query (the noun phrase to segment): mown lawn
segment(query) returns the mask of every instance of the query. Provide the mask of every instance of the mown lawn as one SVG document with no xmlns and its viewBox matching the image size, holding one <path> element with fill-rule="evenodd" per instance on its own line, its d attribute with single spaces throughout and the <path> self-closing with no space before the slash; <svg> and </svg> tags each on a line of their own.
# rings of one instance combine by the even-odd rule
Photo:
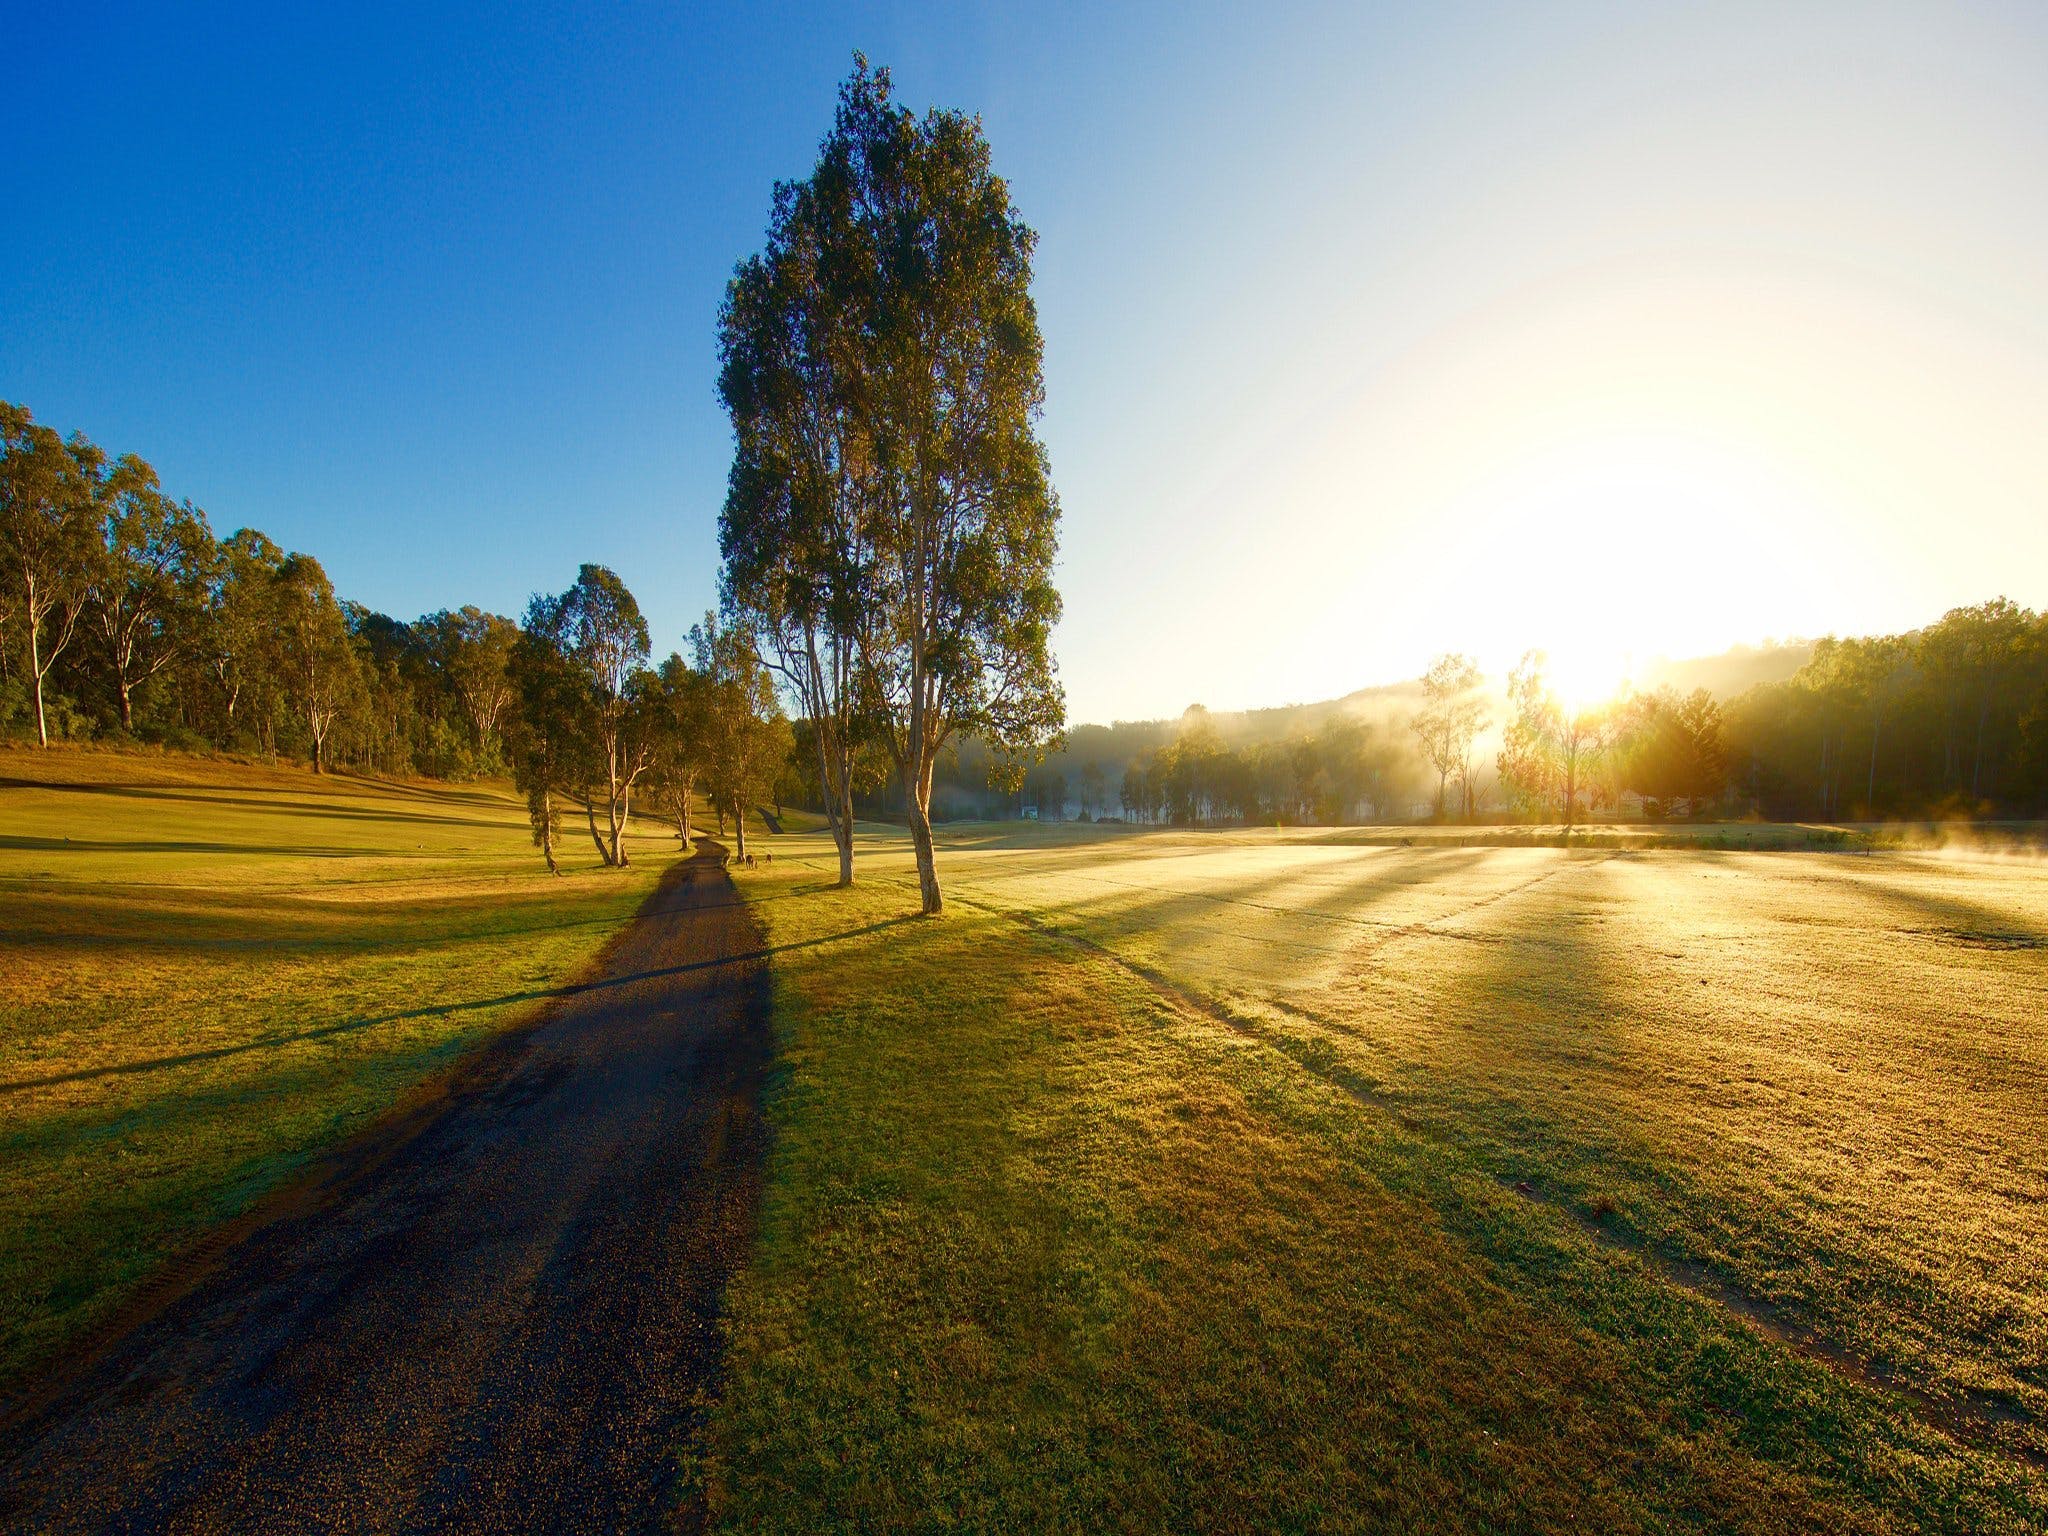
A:
<svg viewBox="0 0 2048 1536">
<path fill-rule="evenodd" d="M 694 1467 L 725 1528 L 2034 1530 L 2048 1526 L 2041 1415 L 2048 1074 L 2042 870 L 2030 863 L 1905 855 L 1334 846 L 1269 834 L 1173 835 L 957 832 L 945 853 L 953 913 L 937 924 L 909 920 L 908 859 L 893 837 L 870 838 L 856 891 L 833 892 L 822 839 L 772 838 L 773 868 L 740 875 L 773 944 L 780 1067 L 769 1108 L 777 1136 L 757 1262 L 729 1298 L 727 1384 Z M 1724 1302 L 1761 1304 L 1857 1364 L 1848 1371 L 1788 1349 Z M 1864 1367 L 1889 1371 L 1924 1399 L 1862 1384 Z"/>
<path fill-rule="evenodd" d="M 514 1021 L 586 964 L 637 908 L 678 848 L 674 837 L 647 823 L 627 871 L 603 871 L 587 838 L 568 840 L 568 876 L 550 880 L 530 843 L 523 808 L 506 787 L 392 783 L 179 757 L 0 750 L 0 1251 L 0 1394 L 108 1315 L 199 1231 L 245 1209 L 327 1146 L 362 1126 L 487 1033 Z"/>
</svg>

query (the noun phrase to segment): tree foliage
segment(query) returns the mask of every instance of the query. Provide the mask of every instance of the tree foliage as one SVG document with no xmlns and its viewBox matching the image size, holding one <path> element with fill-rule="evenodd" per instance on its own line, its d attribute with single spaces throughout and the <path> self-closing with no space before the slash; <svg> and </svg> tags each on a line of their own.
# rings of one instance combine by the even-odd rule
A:
<svg viewBox="0 0 2048 1536">
<path fill-rule="evenodd" d="M 45 681 L 76 635 L 100 573 L 102 499 L 108 492 L 105 455 L 79 436 L 65 442 L 51 429 L 35 422 L 27 409 L 0 401 L 0 557 L 8 584 L 9 611 L 21 633 L 34 694 L 37 739 L 49 744 Z"/>
<path fill-rule="evenodd" d="M 777 186 L 767 251 L 740 264 L 721 309 L 719 393 L 734 423 L 735 452 L 720 522 L 722 600 L 733 619 L 763 637 L 767 659 L 796 699 L 816 761 L 815 781 L 837 845 L 840 885 L 853 882 L 852 803 L 857 762 L 872 733 L 862 711 L 859 646 L 863 614 L 872 599 L 874 552 L 869 542 L 881 488 L 872 421 L 861 405 L 862 285 L 847 265 L 851 213 L 841 184 L 821 169 L 810 181 Z"/>
<path fill-rule="evenodd" d="M 1924 629 L 1897 635 L 1824 639 L 1815 646 L 1812 660 L 1791 679 L 1751 690 L 1724 705 L 1731 773 L 1746 799 L 1768 815 L 1828 818 L 1986 814 L 1999 808 L 2038 810 L 2048 796 L 2048 619 L 2000 597 L 1984 604 L 1954 609 Z"/>
<path fill-rule="evenodd" d="M 589 692 L 596 742 L 591 775 L 583 796 L 594 840 L 606 865 L 623 866 L 628 860 L 623 840 L 633 785 L 649 766 L 651 748 L 643 712 L 636 711 L 632 683 L 650 653 L 650 633 L 635 599 L 615 573 L 602 565 L 584 564 L 575 582 L 561 597 L 551 614 L 552 632 Z M 594 818 L 595 787 L 602 776 L 606 824 L 601 835 Z"/>
<path fill-rule="evenodd" d="M 861 728 L 877 733 L 902 781 L 926 914 L 942 910 L 931 833 L 932 774 L 949 743 L 970 732 L 991 750 L 996 773 L 1008 781 L 1060 731 L 1065 711 L 1048 644 L 1060 603 L 1051 578 L 1059 511 L 1035 424 L 1043 402 L 1041 342 L 1029 286 L 1035 237 L 1018 216 L 976 118 L 941 110 L 918 118 L 892 100 L 888 74 L 857 58 L 811 179 L 779 190 L 768 253 L 741 266 L 724 311 L 722 391 L 735 420 L 736 454 L 723 533 L 728 603 L 761 623 L 826 756 L 820 776 L 843 785 Z M 850 794 L 833 790 L 834 819 L 850 816 Z M 850 844 L 842 844 L 842 876 L 850 878 Z"/>
<path fill-rule="evenodd" d="M 526 798 L 536 846 L 541 848 L 550 873 L 560 874 L 558 851 L 564 805 L 577 789 L 591 782 L 591 745 L 595 738 L 596 701 L 587 677 L 574 664 L 561 597 L 537 595 L 530 602 L 521 634 L 512 646 L 508 670 L 516 702 L 508 721 L 507 741 L 515 783 Z"/>
<path fill-rule="evenodd" d="M 516 624 L 472 607 L 407 624 L 339 598 L 315 557 L 285 551 L 254 528 L 216 539 L 203 510 L 168 493 L 149 464 L 131 455 L 111 456 L 79 435 L 64 440 L 20 406 L 0 403 L 0 731 L 25 725 L 39 740 L 86 733 L 310 759 L 319 765 L 459 778 L 504 768 L 499 732 L 510 690 L 507 673 Z"/>
<path fill-rule="evenodd" d="M 1728 752 L 1721 707 L 1705 689 L 1697 689 L 1682 698 L 1666 689 L 1627 700 L 1616 713 L 1616 741 L 1621 770 L 1621 787 L 1639 795 L 1645 815 L 1654 821 L 1677 814 L 1702 815 L 1725 794 L 1728 778 Z"/>
<path fill-rule="evenodd" d="M 702 623 L 692 628 L 689 636 L 695 667 L 702 678 L 705 722 L 702 775 L 708 797 L 720 813 L 733 818 L 737 856 L 746 858 L 746 817 L 770 787 L 792 744 L 788 724 L 778 703 L 771 675 L 760 657 L 752 635 L 743 629 L 720 625 L 715 615 L 707 613 Z"/>
<path fill-rule="evenodd" d="M 1437 775 L 1436 812 L 1440 819 L 1447 815 L 1446 788 L 1453 775 L 1459 778 L 1464 814 L 1469 818 L 1474 810 L 1475 788 L 1472 779 L 1472 757 L 1475 740 L 1487 721 L 1489 712 L 1481 690 L 1482 676 L 1476 662 L 1460 653 L 1440 656 L 1420 680 L 1425 702 L 1410 723 L 1428 762 Z"/>
</svg>

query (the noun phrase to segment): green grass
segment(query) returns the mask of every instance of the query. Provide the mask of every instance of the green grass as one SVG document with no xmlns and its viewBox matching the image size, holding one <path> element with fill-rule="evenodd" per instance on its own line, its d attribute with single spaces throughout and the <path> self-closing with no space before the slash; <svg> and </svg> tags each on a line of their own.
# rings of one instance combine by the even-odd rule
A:
<svg viewBox="0 0 2048 1536">
<path fill-rule="evenodd" d="M 943 851 L 951 915 L 919 922 L 901 834 L 868 830 L 855 891 L 831 890 L 832 850 L 809 817 L 758 838 L 774 865 L 734 872 L 775 948 L 774 1148 L 758 1255 L 729 1298 L 727 1382 L 689 1467 L 727 1529 L 2048 1529 L 2048 1220 L 2048 868 L 2014 851 L 1753 852 L 1827 844 L 1830 829 L 1697 828 L 1755 844 L 1682 849 L 1623 829 L 1571 851 L 1441 830 L 1177 834 L 1088 827 L 954 828 Z M 16 1380 L 114 1311 L 157 1267 L 575 974 L 638 905 L 676 844 L 649 825 L 629 873 L 605 872 L 574 838 L 569 878 L 548 880 L 503 787 L 381 783 L 177 757 L 5 752 L 0 773 L 0 1381 Z M 1795 1352 L 1724 1303 L 1731 1299 L 1841 1354 L 1846 1369 Z"/>
<path fill-rule="evenodd" d="M 2048 1526 L 2041 1425 L 2048 1142 L 2045 872 L 2036 863 L 1927 856 L 1372 846 L 1269 833 L 1188 835 L 976 828 L 955 832 L 942 855 L 954 912 L 940 923 L 909 921 L 908 856 L 893 833 L 865 839 L 859 889 L 829 890 L 830 848 L 818 837 L 771 838 L 773 869 L 741 875 L 773 944 L 780 1067 L 769 1109 L 776 1136 L 758 1259 L 728 1300 L 728 1384 L 694 1464 L 726 1528 L 2031 1530 Z M 1996 1408 L 2003 1417 L 1958 1439 L 1943 1412 L 1796 1353 L 1675 1276 L 1755 1304 L 1938 1400 Z"/>
<path fill-rule="evenodd" d="M 651 822 L 638 830 L 628 871 L 604 871 L 580 825 L 570 828 L 566 878 L 550 879 L 530 843 L 522 806 L 504 786 L 391 783 L 172 756 L 0 751 L 0 1295 L 0 1389 L 107 1316 L 199 1231 L 234 1215 L 492 1031 L 522 1017 L 543 993 L 579 972 L 643 900 L 678 844 Z"/>
</svg>

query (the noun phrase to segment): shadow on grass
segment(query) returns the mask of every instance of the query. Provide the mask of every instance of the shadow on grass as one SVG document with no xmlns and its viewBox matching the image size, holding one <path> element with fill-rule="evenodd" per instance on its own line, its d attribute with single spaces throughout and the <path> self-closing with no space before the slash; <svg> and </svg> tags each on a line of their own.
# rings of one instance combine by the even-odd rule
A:
<svg viewBox="0 0 2048 1536">
<path fill-rule="evenodd" d="M 1897 931 L 1911 936 L 1948 941 L 1975 948 L 2010 949 L 2048 949 L 2048 932 L 2008 906 L 1973 899 L 1970 895 L 1928 890 L 1918 871 L 1849 869 L 1829 870 L 1830 878 L 1866 899 L 1885 904 L 1931 921 L 1932 926 L 1900 926 Z"/>
<path fill-rule="evenodd" d="M 0 779 L 0 789 L 17 788 L 57 793 L 159 802 L 182 802 L 210 809 L 245 809 L 267 814 L 389 824 L 396 826 L 441 825 L 499 830 L 510 823 L 506 817 L 429 814 L 403 801 L 383 806 L 352 807 L 322 803 L 318 798 L 287 791 L 261 796 L 191 787 L 87 784 L 49 784 L 17 779 Z M 483 798 L 477 808 L 511 810 L 509 805 Z"/>
<path fill-rule="evenodd" d="M 314 858 L 390 857 L 389 851 L 349 847 L 159 840 L 102 841 L 79 838 L 0 835 L 0 849 L 103 854 L 142 853 L 227 854 Z"/>
<path fill-rule="evenodd" d="M 868 935 L 920 919 L 914 914 L 905 914 L 856 928 L 782 945 L 766 946 L 728 957 L 657 968 L 557 987 L 534 989 L 335 1022 L 208 1049 L 0 1082 L 0 1095 L 100 1079 L 173 1069 L 346 1034 L 383 1025 L 531 1002 L 562 999 L 611 991 L 649 981 L 754 961 Z"/>
<path fill-rule="evenodd" d="M 115 926 L 102 908 L 95 911 L 101 926 L 90 932 L 35 925 L 15 919 L 0 901 L 0 940 L 54 950 L 139 950 L 154 953 L 271 953 L 283 956 L 361 954 L 534 938 L 541 935 L 618 926 L 616 915 L 567 918 L 555 921 L 506 921 L 493 926 L 452 929 L 432 926 L 413 914 L 354 913 L 345 932 L 309 932 L 299 905 L 270 920 L 266 931 L 250 931 L 265 919 L 242 905 L 183 911 L 164 906 L 142 907 L 121 914 L 122 924 Z M 454 916 L 488 908 L 482 899 L 437 904 L 434 911 Z M 501 900 L 498 911 L 518 911 Z M 228 932 L 209 931 L 224 925 Z"/>
</svg>

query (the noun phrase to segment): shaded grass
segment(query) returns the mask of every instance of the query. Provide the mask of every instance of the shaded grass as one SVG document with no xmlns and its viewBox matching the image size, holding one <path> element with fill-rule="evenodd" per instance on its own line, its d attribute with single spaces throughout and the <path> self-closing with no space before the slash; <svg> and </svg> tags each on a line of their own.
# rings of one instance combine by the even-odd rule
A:
<svg viewBox="0 0 2048 1536">
<path fill-rule="evenodd" d="M 728 1300 L 729 1381 L 698 1465 L 728 1529 L 2028 1529 L 2048 1523 L 2048 1485 L 2020 1460 L 1951 1439 L 1903 1401 L 1793 1353 L 1637 1257 L 1590 1239 L 1584 1220 L 1636 1221 L 1650 1189 L 1681 1251 L 1697 1212 L 1786 1255 L 1833 1230 L 1827 1261 L 1887 1285 L 1877 1249 L 1907 1236 L 1854 1211 L 1803 1221 L 1798 1176 L 1755 1178 L 1773 1150 L 1726 1139 L 1729 1122 L 1661 1080 L 1672 1046 L 1655 1042 L 1663 982 L 1642 988 L 1639 935 L 1617 947 L 1594 920 L 1630 910 L 1670 927 L 1670 892 L 1592 857 L 1503 850 L 1428 875 L 1400 851 L 1165 846 L 1140 839 L 954 848 L 951 917 L 779 955 L 774 967 L 781 1070 L 769 1107 L 777 1131 L 759 1259 Z M 905 906 L 895 841 L 874 838 L 855 892 L 819 890 L 824 847 L 743 881 L 778 947 L 875 923 Z M 1060 935 L 1101 942 L 1206 1001 L 1198 1008 Z M 1767 1030 L 1745 1056 L 1753 1076 L 1805 1070 Z M 1885 1059 L 1856 1041 L 1857 1095 L 1882 1099 Z M 1554 1205 L 1522 1198 L 1502 1181 L 1531 1175 L 1564 1188 Z M 1990 1259 L 1966 1252 L 1935 1261 L 1937 1287 Z M 1741 1036 L 1745 1011 L 1723 996 L 1724 1036 Z M 1331 858 L 1383 859 L 1368 876 Z"/>
<path fill-rule="evenodd" d="M 492 1031 L 516 1021 L 583 968 L 644 899 L 678 843 L 651 823 L 639 829 L 629 871 L 602 871 L 591 843 L 568 840 L 569 875 L 550 880 L 529 842 L 523 809 L 504 786 L 390 783 L 171 756 L 0 751 L 0 1028 L 0 1389 L 14 1383 L 110 1315 L 195 1234 L 240 1212 Z"/>
</svg>

